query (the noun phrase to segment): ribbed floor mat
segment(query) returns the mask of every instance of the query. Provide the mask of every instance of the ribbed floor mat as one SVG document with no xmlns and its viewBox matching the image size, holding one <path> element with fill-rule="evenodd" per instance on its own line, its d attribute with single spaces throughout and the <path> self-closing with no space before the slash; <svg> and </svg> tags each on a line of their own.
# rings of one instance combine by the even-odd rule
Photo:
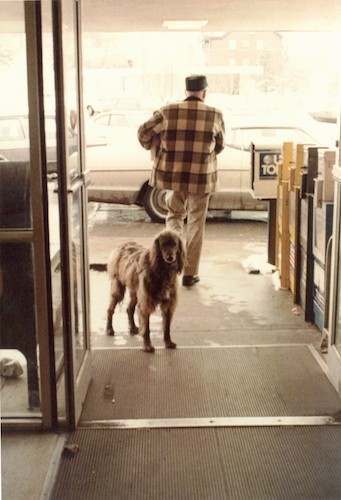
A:
<svg viewBox="0 0 341 500">
<path fill-rule="evenodd" d="M 220 417 L 299 416 L 332 415 L 341 409 L 339 397 L 320 367 L 306 346 L 291 346 L 269 347 L 258 347 L 197 349 L 157 350 L 154 355 L 147 354 L 139 350 L 101 350 L 93 352 L 93 378 L 81 420 L 189 418 Z"/>
<path fill-rule="evenodd" d="M 79 452 L 72 458 L 62 457 L 60 466 L 51 500 L 211 500 L 269 500 L 340 499 L 341 485 L 341 427 L 325 427 L 220 428 L 211 429 L 96 430 L 82 429 L 69 436 L 69 443 L 79 445 Z"/>
</svg>

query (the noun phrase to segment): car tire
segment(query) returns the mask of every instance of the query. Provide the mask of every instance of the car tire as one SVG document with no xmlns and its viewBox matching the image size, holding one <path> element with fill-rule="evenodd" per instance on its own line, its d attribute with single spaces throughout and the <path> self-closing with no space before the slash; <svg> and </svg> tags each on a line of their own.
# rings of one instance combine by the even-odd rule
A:
<svg viewBox="0 0 341 500">
<path fill-rule="evenodd" d="M 166 190 L 154 188 L 148 185 L 143 200 L 143 205 L 147 213 L 153 222 L 164 223 L 166 218 L 167 212 L 166 201 L 165 203 Z"/>
</svg>

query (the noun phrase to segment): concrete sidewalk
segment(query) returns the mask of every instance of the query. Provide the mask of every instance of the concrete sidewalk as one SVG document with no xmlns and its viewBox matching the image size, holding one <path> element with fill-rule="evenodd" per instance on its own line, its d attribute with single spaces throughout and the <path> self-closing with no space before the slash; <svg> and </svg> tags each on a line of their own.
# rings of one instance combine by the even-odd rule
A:
<svg viewBox="0 0 341 500">
<path fill-rule="evenodd" d="M 207 221 L 200 271 L 201 282 L 189 288 L 180 286 L 179 301 L 172 328 L 174 339 L 179 345 L 239 345 L 275 343 L 304 343 L 311 342 L 318 347 L 321 335 L 317 328 L 313 325 L 306 323 L 300 307 L 295 305 L 290 291 L 280 289 L 277 273 L 273 273 L 273 266 L 267 264 L 267 224 L 263 214 L 249 213 L 249 219 L 239 219 L 246 214 L 238 214 L 233 218 L 212 218 Z M 146 246 L 150 245 L 153 238 L 164 226 L 159 224 L 150 224 L 142 210 L 132 211 L 126 220 L 111 207 L 104 207 L 97 212 L 90 232 L 90 263 L 106 263 L 111 250 L 128 239 L 133 239 Z M 91 316 L 93 340 L 93 347 L 133 347 L 139 345 L 139 337 L 131 338 L 127 333 L 127 321 L 124 304 L 115 312 L 114 326 L 117 333 L 115 337 L 105 336 L 106 306 L 109 295 L 109 285 L 106 274 L 93 271 L 91 275 Z M 162 345 L 160 326 L 160 314 L 156 313 L 152 318 L 152 335 L 157 345 Z"/>
</svg>

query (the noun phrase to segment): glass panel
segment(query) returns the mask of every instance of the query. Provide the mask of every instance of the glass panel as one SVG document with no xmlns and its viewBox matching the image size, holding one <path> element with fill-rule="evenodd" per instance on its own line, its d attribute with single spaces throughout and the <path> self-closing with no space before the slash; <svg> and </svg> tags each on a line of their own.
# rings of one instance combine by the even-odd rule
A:
<svg viewBox="0 0 341 500">
<path fill-rule="evenodd" d="M 51 277 L 52 295 L 53 317 L 55 344 L 56 369 L 58 374 L 61 367 L 63 356 L 63 316 L 62 312 L 61 279 L 60 256 L 60 245 L 59 222 L 59 206 L 57 190 L 57 182 L 53 179 L 49 179 L 48 184 L 49 214 L 50 255 L 51 261 Z"/>
<path fill-rule="evenodd" d="M 63 22 L 64 81 L 66 124 L 68 136 L 68 163 L 67 168 L 70 175 L 70 185 L 72 193 L 70 197 L 70 229 L 72 260 L 72 272 L 75 327 L 75 373 L 78 373 L 87 347 L 84 311 L 84 276 L 82 272 L 83 244 L 83 234 L 82 230 L 83 218 L 82 205 L 83 187 L 79 180 L 82 168 L 79 155 L 74 153 L 79 151 L 80 147 L 78 135 L 80 131 L 78 104 L 77 77 L 77 47 L 75 5 L 73 0 L 63 2 L 63 19 L 68 19 L 67 28 Z"/>
<path fill-rule="evenodd" d="M 34 262 L 30 175 L 28 114 L 26 48 L 24 13 L 24 2 L 16 2 L 13 12 L 15 22 L 8 24 L 0 33 L 0 67 L 1 81 L 0 104 L 0 159 L 9 161 L 0 161 L 0 344 L 1 394 L 2 417 L 27 417 L 40 415 L 40 394 L 37 355 L 35 296 L 34 293 Z M 6 19 L 5 12 L 7 2 L 0 2 L 0 19 Z"/>
<path fill-rule="evenodd" d="M 2 384 L 1 388 L 2 416 L 19 416 L 27 413 L 27 410 L 36 410 L 40 409 L 40 403 L 37 361 L 37 346 L 35 324 L 34 276 L 33 265 L 33 248 L 31 243 L 26 243 L 21 240 L 32 240 L 31 201 L 29 164 L 24 162 L 0 162 L 0 304 L 1 358 L 1 366 Z"/>
<path fill-rule="evenodd" d="M 1 349 L 1 392 L 2 416 L 17 416 L 27 413 L 27 410 L 37 410 L 40 406 L 38 369 L 37 364 L 37 349 L 35 323 L 34 277 L 33 268 L 33 252 L 32 245 L 27 243 L 2 243 L 0 248 L 1 254 L 1 290 L 0 313 Z"/>
<path fill-rule="evenodd" d="M 81 192 L 78 188 L 74 193 L 72 197 L 72 227 L 73 231 L 72 246 L 73 281 L 74 289 L 74 301 L 75 325 L 76 369 L 75 367 L 76 373 L 78 372 L 82 362 L 84 353 L 86 349 L 86 336 L 83 313 L 83 280 L 82 267 L 81 250 L 82 246 L 81 235 L 81 221 L 82 213 Z"/>
<path fill-rule="evenodd" d="M 2 233 L 10 231 L 14 233 L 20 229 L 32 229 L 31 207 L 30 166 L 28 162 L 12 161 L 0 162 L 0 230 Z"/>
<path fill-rule="evenodd" d="M 79 372 L 87 344 L 85 338 L 86 332 L 84 314 L 84 277 L 82 259 L 83 254 L 82 247 L 83 243 L 82 224 L 82 185 L 79 181 L 81 166 L 78 154 L 79 148 L 79 124 L 77 74 L 77 58 L 75 21 L 75 0 L 65 0 L 61 5 L 62 10 L 63 30 L 62 36 L 63 50 L 65 133 L 67 155 L 65 168 L 69 175 L 68 188 L 70 194 L 68 198 L 68 212 L 69 220 L 64 223 L 69 225 L 71 259 L 71 280 L 73 288 L 71 292 L 72 309 L 74 316 L 73 344 L 74 348 L 75 374 Z M 56 365 L 58 380 L 58 413 L 60 417 L 65 415 L 64 367 L 63 311 L 62 298 L 62 279 L 66 277 L 61 274 L 60 254 L 59 214 L 60 210 L 58 192 L 58 181 L 55 151 L 51 151 L 48 160 L 49 183 L 48 181 L 50 233 L 51 275 L 53 298 L 53 311 Z M 45 106 L 46 116 L 46 140 L 47 148 L 56 144 L 56 124 L 53 110 L 55 106 L 55 89 L 53 56 L 52 3 L 46 0 L 43 4 L 43 23 L 44 42 L 43 46 Z"/>
</svg>

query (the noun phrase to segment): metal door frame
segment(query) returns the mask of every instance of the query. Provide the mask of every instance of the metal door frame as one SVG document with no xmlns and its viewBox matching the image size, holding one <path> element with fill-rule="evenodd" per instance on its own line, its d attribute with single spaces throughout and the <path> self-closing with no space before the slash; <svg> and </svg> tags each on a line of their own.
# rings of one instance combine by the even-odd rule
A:
<svg viewBox="0 0 341 500">
<path fill-rule="evenodd" d="M 72 193 L 72 188 L 67 170 L 67 148 L 65 136 L 65 125 L 66 121 L 64 85 L 62 23 L 62 2 L 52 1 L 52 12 L 56 105 L 57 143 L 57 163 L 60 224 L 60 236 L 61 246 L 60 250 L 62 283 L 64 359 L 66 414 L 66 424 L 69 429 L 75 429 L 78 421 L 91 377 L 90 327 L 89 322 L 89 298 L 87 242 L 86 191 L 86 182 L 84 169 L 81 168 L 81 174 L 77 181 L 82 184 L 77 187 L 81 189 L 82 209 L 82 233 L 83 243 L 81 251 L 83 283 L 81 284 L 84 294 L 84 312 L 86 335 L 86 351 L 80 371 L 76 375 L 75 366 L 75 344 L 74 340 L 75 322 L 74 308 L 72 306 L 73 301 L 72 244 L 69 223 L 70 216 L 69 209 L 69 198 Z M 77 92 L 78 96 L 79 150 L 81 165 L 84 157 L 84 147 L 82 137 L 83 123 L 82 84 L 81 59 L 81 6 L 79 0 L 72 0 L 74 8 L 74 18 L 77 40 Z"/>
<path fill-rule="evenodd" d="M 341 313 L 341 297 L 339 285 L 341 277 L 341 270 L 339 267 L 341 252 L 341 229 L 340 225 L 341 217 L 341 155 L 340 151 L 341 143 L 341 111 L 338 120 L 338 133 L 336 163 L 333 170 L 334 186 L 334 202 L 333 225 L 333 231 L 331 257 L 331 265 L 329 289 L 329 297 L 328 324 L 327 328 L 328 334 L 328 349 L 327 360 L 330 378 L 339 395 L 341 396 L 341 355 L 335 344 L 337 326 Z M 340 90 L 340 111 L 341 109 L 341 88 Z"/>
</svg>

